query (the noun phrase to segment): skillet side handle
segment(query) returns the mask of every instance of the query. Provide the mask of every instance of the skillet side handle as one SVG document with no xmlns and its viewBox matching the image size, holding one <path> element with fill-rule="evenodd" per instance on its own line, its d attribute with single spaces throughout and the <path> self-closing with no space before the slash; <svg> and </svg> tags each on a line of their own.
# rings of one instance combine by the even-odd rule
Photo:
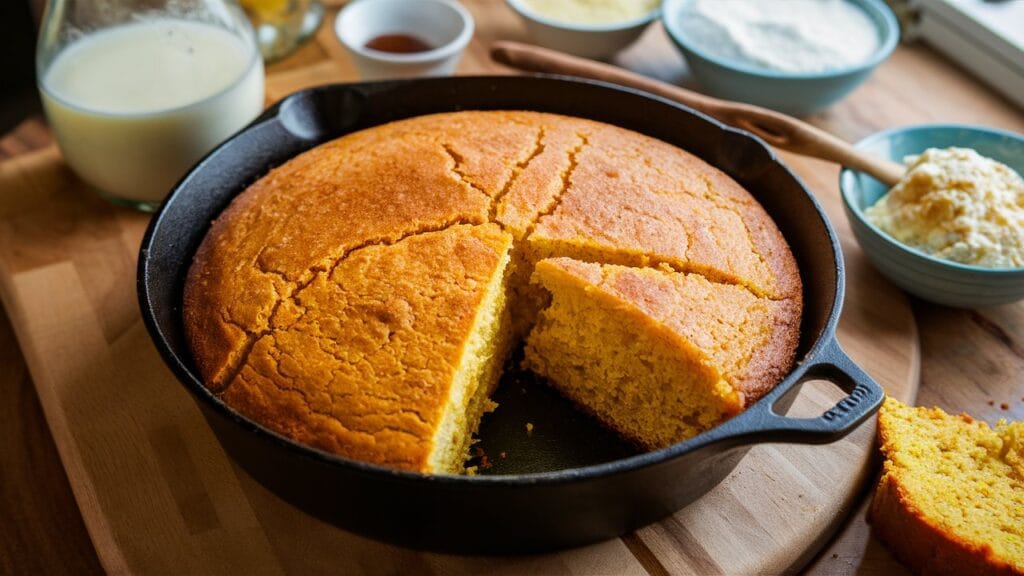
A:
<svg viewBox="0 0 1024 576">
<path fill-rule="evenodd" d="M 761 403 L 752 408 L 758 411 L 759 424 L 757 428 L 762 441 L 813 444 L 831 443 L 845 436 L 879 409 L 884 399 L 884 390 L 845 353 L 833 336 L 827 347 L 821 351 L 821 356 L 813 364 L 806 366 L 800 382 L 817 379 L 831 381 L 848 394 L 820 416 L 812 418 L 795 418 L 779 415 L 774 410 L 775 405 L 784 393 L 770 394 L 770 401 Z"/>
</svg>

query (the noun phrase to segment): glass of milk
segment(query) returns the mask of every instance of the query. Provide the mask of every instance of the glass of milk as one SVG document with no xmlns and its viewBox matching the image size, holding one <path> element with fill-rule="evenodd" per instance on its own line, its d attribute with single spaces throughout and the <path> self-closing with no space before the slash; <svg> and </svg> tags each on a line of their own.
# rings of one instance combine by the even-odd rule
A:
<svg viewBox="0 0 1024 576">
<path fill-rule="evenodd" d="M 112 202 L 147 211 L 153 211 L 188 169 L 219 143 L 254 119 L 262 110 L 264 94 L 263 64 L 246 16 L 232 0 L 49 0 L 41 29 L 37 55 L 37 72 L 45 113 L 68 166 Z"/>
</svg>

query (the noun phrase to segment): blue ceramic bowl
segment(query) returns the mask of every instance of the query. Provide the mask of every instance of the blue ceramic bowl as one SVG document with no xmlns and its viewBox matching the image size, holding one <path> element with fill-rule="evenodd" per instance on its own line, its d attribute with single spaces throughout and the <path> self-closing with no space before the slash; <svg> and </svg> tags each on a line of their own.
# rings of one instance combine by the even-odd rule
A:
<svg viewBox="0 0 1024 576">
<path fill-rule="evenodd" d="M 1024 298 L 1024 268 L 988 268 L 961 264 L 927 255 L 895 240 L 866 219 L 863 211 L 876 202 L 888 191 L 887 187 L 866 174 L 845 168 L 840 173 L 840 187 L 845 210 L 856 239 L 872 264 L 899 287 L 923 299 L 950 306 L 970 308 L 1005 304 Z M 929 148 L 966 147 L 1009 166 L 1024 175 L 1024 136 L 996 129 L 952 124 L 934 124 L 899 128 L 874 134 L 857 143 L 857 148 L 898 161 Z"/>
<path fill-rule="evenodd" d="M 689 68 L 704 90 L 717 97 L 754 104 L 792 115 L 803 116 L 820 110 L 838 101 L 863 82 L 878 65 L 888 57 L 896 45 L 899 37 L 899 26 L 893 13 L 882 0 L 847 0 L 863 9 L 876 25 L 880 34 L 880 45 L 873 57 L 860 65 L 821 72 L 796 74 L 774 71 L 714 55 L 690 44 L 682 30 L 683 12 L 691 0 L 665 0 L 662 9 L 663 24 L 671 39 L 686 58 Z"/>
</svg>

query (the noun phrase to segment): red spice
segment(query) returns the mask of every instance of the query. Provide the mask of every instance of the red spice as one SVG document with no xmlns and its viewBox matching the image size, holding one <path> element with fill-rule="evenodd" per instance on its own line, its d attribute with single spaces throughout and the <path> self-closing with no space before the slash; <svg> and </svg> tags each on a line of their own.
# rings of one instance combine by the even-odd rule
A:
<svg viewBox="0 0 1024 576">
<path fill-rule="evenodd" d="M 1000 406 L 1001 409 L 1005 411 L 1008 410 L 1009 410 L 1009 405 L 1006 403 L 1001 403 Z"/>
<path fill-rule="evenodd" d="M 989 406 L 994 406 L 995 404 L 993 400 L 989 400 L 988 403 Z"/>
</svg>

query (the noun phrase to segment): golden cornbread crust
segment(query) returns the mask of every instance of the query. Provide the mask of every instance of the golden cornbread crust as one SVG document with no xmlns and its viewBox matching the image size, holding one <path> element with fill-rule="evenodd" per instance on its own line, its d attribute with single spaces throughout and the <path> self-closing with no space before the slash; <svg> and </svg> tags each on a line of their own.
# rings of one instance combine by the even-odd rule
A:
<svg viewBox="0 0 1024 576">
<path fill-rule="evenodd" d="M 684 275 L 662 269 L 622 268 L 604 265 L 602 282 L 598 286 L 624 305 L 630 305 L 672 331 L 685 337 L 705 354 L 721 369 L 723 378 L 740 394 L 744 408 L 761 398 L 789 371 L 798 342 L 800 316 L 797 303 L 790 299 L 776 300 L 757 296 L 736 286 L 718 285 L 696 274 Z"/>
<path fill-rule="evenodd" d="M 735 380 L 746 398 L 759 398 L 789 369 L 797 337 L 802 289 L 796 264 L 782 235 L 758 203 L 728 176 L 688 153 L 653 138 L 590 120 L 533 112 L 466 112 L 415 117 L 350 134 L 305 152 L 267 174 L 238 196 L 213 224 L 197 252 L 185 285 L 183 320 L 196 362 L 207 386 L 240 413 L 290 438 L 347 457 L 426 473 L 458 470 L 438 454 L 468 441 L 498 377 L 500 361 L 531 326 L 551 296 L 528 281 L 538 260 L 556 257 L 637 267 L 654 267 L 682 275 L 694 273 L 777 305 L 778 336 L 750 353 Z M 622 299 L 644 297 L 642 282 L 623 287 Z M 501 329 L 483 330 L 488 321 Z M 451 419 L 460 409 L 469 416 Z"/>
<path fill-rule="evenodd" d="M 883 472 L 868 513 L 873 532 L 897 558 L 917 575 L 1024 575 L 1024 423 L 1002 423 L 994 430 L 966 415 L 949 415 L 936 408 L 913 408 L 888 398 L 879 413 L 879 436 L 882 451 L 886 458 Z"/>
</svg>

